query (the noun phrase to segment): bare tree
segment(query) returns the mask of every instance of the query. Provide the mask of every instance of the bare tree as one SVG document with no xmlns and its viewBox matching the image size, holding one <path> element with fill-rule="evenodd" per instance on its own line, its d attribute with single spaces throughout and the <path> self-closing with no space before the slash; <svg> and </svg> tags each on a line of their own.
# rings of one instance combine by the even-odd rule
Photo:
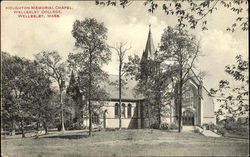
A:
<svg viewBox="0 0 250 157">
<path fill-rule="evenodd" d="M 124 57 L 127 51 L 131 49 L 133 47 L 129 46 L 131 47 L 126 47 L 127 43 L 128 42 L 119 42 L 121 43 L 117 43 L 113 48 L 111 45 L 111 48 L 115 50 L 117 54 L 119 59 L 118 58 L 119 62 L 119 128 L 120 130 L 122 126 L 121 117 L 121 101 L 122 97 L 121 99 L 122 87 L 122 76 L 126 73 L 123 71 Z"/>
</svg>

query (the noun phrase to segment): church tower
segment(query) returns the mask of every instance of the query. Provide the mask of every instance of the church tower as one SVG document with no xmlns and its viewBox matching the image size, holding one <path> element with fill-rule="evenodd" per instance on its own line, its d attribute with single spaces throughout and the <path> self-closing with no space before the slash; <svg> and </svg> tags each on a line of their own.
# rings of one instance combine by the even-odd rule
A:
<svg viewBox="0 0 250 157">
<path fill-rule="evenodd" d="M 153 41 L 151 30 L 151 25 L 149 25 L 149 31 L 147 40 L 145 50 L 143 52 L 141 60 L 141 79 L 146 80 L 147 80 L 149 74 L 155 69 L 154 66 L 154 61 L 156 56 L 156 52 Z"/>
</svg>

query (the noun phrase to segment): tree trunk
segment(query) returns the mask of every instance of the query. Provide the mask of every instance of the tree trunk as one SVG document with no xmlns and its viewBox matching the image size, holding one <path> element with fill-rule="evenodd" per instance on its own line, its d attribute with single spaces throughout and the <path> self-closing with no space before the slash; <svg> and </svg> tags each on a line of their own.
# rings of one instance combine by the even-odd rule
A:
<svg viewBox="0 0 250 157">
<path fill-rule="evenodd" d="M 6 133 L 7 129 L 6 131 L 6 125 L 3 125 L 4 135 L 4 137 L 6 137 Z"/>
<path fill-rule="evenodd" d="M 158 124 L 159 122 L 158 126 L 159 124 L 159 129 L 161 129 L 161 105 L 158 99 Z"/>
<path fill-rule="evenodd" d="M 15 136 L 15 119 L 13 117 L 12 123 L 12 127 L 11 136 Z"/>
<path fill-rule="evenodd" d="M 170 123 L 172 123 L 172 107 L 170 103 Z"/>
<path fill-rule="evenodd" d="M 157 87 L 157 90 L 154 92 L 156 92 L 156 96 L 157 110 L 158 114 L 157 112 L 158 119 L 157 117 L 158 121 L 158 128 L 161 129 L 161 91 L 160 87 L 161 89 L 160 80 L 160 70 L 157 66 L 156 64 L 155 69 L 155 74 L 156 78 L 155 79 L 155 83 Z"/>
<path fill-rule="evenodd" d="M 179 99 L 179 120 L 178 118 L 179 124 L 178 122 L 179 126 L 178 131 L 180 134 L 182 127 L 182 88 L 183 84 L 182 75 L 182 68 L 180 68 L 180 74 L 179 89 L 179 97 L 178 95 Z"/>
<path fill-rule="evenodd" d="M 120 131 L 122 127 L 121 114 L 121 72 L 122 64 L 120 59 L 119 70 L 119 129 Z"/>
<path fill-rule="evenodd" d="M 88 103 L 89 107 L 88 105 L 89 111 L 89 136 L 92 136 L 92 109 L 91 100 L 91 96 L 92 92 L 91 94 L 92 82 L 92 55 L 90 52 L 90 56 L 89 60 L 90 58 L 89 64 L 90 62 L 89 67 L 89 83 L 88 87 L 89 85 L 88 94 Z"/>
<path fill-rule="evenodd" d="M 25 136 L 23 123 L 23 118 L 21 118 L 21 128 L 22 138 L 26 137 Z"/>
<path fill-rule="evenodd" d="M 157 93 L 157 97 L 158 111 L 158 125 L 160 126 L 158 126 L 160 130 L 161 128 L 161 103 L 160 99 L 161 101 L 160 91 L 157 91 L 158 95 Z M 157 78 L 157 80 L 159 84 L 159 80 Z M 159 86 L 158 87 L 159 89 Z"/>
<path fill-rule="evenodd" d="M 43 126 L 45 130 L 45 134 L 48 134 L 48 129 L 47 124 L 44 120 L 43 125 Z"/>
<path fill-rule="evenodd" d="M 103 114 L 103 128 L 106 129 L 106 114 L 107 110 L 105 110 Z"/>
<path fill-rule="evenodd" d="M 39 123 L 38 121 L 36 125 L 38 126 L 36 126 L 36 130 L 39 131 Z"/>
<path fill-rule="evenodd" d="M 152 110 L 151 104 L 150 106 L 148 102 L 147 101 L 147 106 L 148 116 L 149 122 L 148 120 L 149 126 L 150 129 L 151 127 L 151 116 L 152 118 L 151 114 Z"/>
<path fill-rule="evenodd" d="M 82 114 L 83 112 L 82 117 L 82 123 L 84 129 L 85 126 L 85 112 L 86 110 L 83 106 L 83 109 Z"/>
<path fill-rule="evenodd" d="M 89 97 L 88 101 L 89 105 L 89 136 L 92 136 L 92 110 L 91 101 Z"/>
<path fill-rule="evenodd" d="M 65 131 L 64 122 L 64 115 L 63 106 L 62 93 L 62 89 L 60 89 L 60 99 L 61 113 L 61 131 L 64 132 Z M 60 88 L 61 88 L 61 87 L 60 86 Z"/>
</svg>

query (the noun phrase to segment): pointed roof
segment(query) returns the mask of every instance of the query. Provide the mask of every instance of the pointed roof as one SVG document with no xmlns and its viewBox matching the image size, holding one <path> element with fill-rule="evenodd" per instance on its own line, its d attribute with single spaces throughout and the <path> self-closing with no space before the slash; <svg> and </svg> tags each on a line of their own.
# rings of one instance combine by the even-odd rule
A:
<svg viewBox="0 0 250 157">
<path fill-rule="evenodd" d="M 73 70 L 72 70 L 70 78 L 70 83 L 68 84 L 74 84 L 76 82 L 75 77 Z"/>
<path fill-rule="evenodd" d="M 79 93 L 79 88 L 76 80 L 75 77 L 73 70 L 72 70 L 70 78 L 69 84 L 66 90 L 67 93 L 72 92 L 73 93 L 74 92 Z"/>
<path fill-rule="evenodd" d="M 151 30 L 151 25 L 149 25 L 149 31 L 147 40 L 145 50 L 143 51 L 142 60 L 154 59 L 155 51 L 156 53 L 155 48 L 153 42 Z"/>
</svg>

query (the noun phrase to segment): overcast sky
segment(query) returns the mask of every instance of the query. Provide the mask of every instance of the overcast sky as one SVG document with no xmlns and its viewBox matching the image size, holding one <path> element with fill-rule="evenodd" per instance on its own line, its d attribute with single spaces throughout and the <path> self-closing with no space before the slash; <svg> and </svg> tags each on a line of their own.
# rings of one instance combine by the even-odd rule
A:
<svg viewBox="0 0 250 157">
<path fill-rule="evenodd" d="M 176 18 L 172 16 L 166 16 L 161 8 L 153 14 L 147 12 L 147 9 L 142 2 L 133 2 L 128 8 L 124 9 L 120 7 L 106 7 L 96 6 L 94 2 L 60 2 L 56 1 L 48 2 L 38 2 L 2 2 L 1 5 L 1 50 L 11 54 L 33 59 L 35 54 L 44 50 L 56 50 L 66 59 L 69 52 L 74 52 L 74 39 L 71 34 L 73 22 L 77 19 L 82 20 L 87 17 L 94 17 L 99 21 L 104 23 L 108 30 L 108 43 L 113 45 L 117 42 L 126 41 L 133 47 L 126 55 L 136 54 L 141 56 L 146 43 L 148 32 L 148 26 L 151 24 L 153 39 L 156 47 L 157 47 L 164 29 L 168 26 L 175 26 L 177 22 Z M 208 72 L 204 80 L 204 85 L 208 90 L 217 86 L 219 80 L 229 77 L 224 72 L 225 65 L 234 63 L 236 54 L 241 54 L 247 58 L 248 52 L 248 32 L 236 31 L 235 33 L 225 32 L 227 26 L 231 25 L 236 17 L 233 12 L 218 7 L 218 11 L 208 17 L 208 31 L 192 30 L 191 33 L 195 34 L 201 41 L 201 45 L 204 56 L 199 58 L 197 66 L 200 70 Z M 18 18 L 12 11 L 4 9 L 7 6 L 32 6 L 45 6 L 60 6 L 64 5 L 71 6 L 75 9 L 64 11 L 59 19 L 52 18 L 38 19 Z M 117 56 L 113 53 L 111 62 L 102 68 L 110 74 L 118 74 L 118 65 Z"/>
</svg>

